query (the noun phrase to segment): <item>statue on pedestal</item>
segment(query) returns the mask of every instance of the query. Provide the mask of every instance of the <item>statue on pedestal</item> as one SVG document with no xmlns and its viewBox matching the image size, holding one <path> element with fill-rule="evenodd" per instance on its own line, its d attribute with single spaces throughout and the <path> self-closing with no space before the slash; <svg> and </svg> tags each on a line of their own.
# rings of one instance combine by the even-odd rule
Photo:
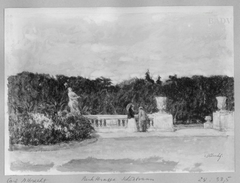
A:
<svg viewBox="0 0 240 183">
<path fill-rule="evenodd" d="M 68 90 L 68 95 L 69 99 L 68 106 L 70 107 L 70 111 L 73 115 L 74 114 L 80 115 L 80 113 L 78 101 L 79 96 L 71 90 L 73 89 L 69 87 Z"/>
</svg>

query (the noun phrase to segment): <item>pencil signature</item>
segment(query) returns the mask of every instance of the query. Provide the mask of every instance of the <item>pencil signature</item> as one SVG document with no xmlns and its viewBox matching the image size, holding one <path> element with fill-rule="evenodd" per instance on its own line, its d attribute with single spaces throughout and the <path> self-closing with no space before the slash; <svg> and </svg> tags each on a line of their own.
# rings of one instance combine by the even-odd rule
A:
<svg viewBox="0 0 240 183">
<path fill-rule="evenodd" d="M 210 154 L 205 154 L 204 157 L 207 158 L 217 158 L 217 161 L 221 161 L 220 160 L 223 156 L 223 154 L 221 153 L 216 154 L 214 153 L 208 153 Z"/>
</svg>

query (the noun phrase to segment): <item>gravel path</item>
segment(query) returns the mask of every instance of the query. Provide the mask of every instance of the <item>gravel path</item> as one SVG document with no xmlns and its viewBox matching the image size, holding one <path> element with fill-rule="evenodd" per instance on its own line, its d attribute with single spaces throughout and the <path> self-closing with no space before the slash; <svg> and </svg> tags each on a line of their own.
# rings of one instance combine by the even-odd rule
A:
<svg viewBox="0 0 240 183">
<path fill-rule="evenodd" d="M 228 132 L 221 132 L 210 129 L 183 129 L 175 132 L 124 133 L 98 133 L 96 139 L 90 143 L 82 145 L 76 143 L 69 148 L 61 148 L 50 151 L 11 151 L 8 156 L 9 164 L 7 174 L 25 174 L 29 175 L 36 174 L 75 174 L 92 172 L 96 173 L 119 172 L 194 172 L 209 172 L 234 171 L 234 136 Z"/>
</svg>

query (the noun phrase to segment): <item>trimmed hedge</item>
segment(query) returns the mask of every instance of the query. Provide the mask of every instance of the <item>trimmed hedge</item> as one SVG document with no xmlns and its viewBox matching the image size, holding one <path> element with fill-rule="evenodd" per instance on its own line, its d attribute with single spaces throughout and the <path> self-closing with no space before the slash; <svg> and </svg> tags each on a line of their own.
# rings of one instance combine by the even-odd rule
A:
<svg viewBox="0 0 240 183">
<path fill-rule="evenodd" d="M 52 116 L 59 111 L 69 111 L 68 104 L 68 96 L 67 87 L 71 87 L 76 94 L 80 96 L 78 101 L 81 114 L 126 114 L 126 107 L 130 102 L 134 104 L 136 109 L 141 105 L 147 113 L 154 113 L 158 111 L 156 103 L 155 96 L 167 96 L 167 112 L 173 115 L 174 122 L 189 123 L 203 123 L 205 117 L 210 115 L 217 110 L 217 96 L 227 96 L 226 106 L 227 110 L 234 111 L 234 78 L 226 76 L 220 75 L 211 76 L 207 77 L 198 75 L 190 77 L 177 77 L 177 75 L 170 75 L 166 81 L 161 81 L 160 75 L 155 82 L 148 71 L 145 78 L 134 78 L 122 82 L 115 85 L 111 83 L 111 79 L 102 77 L 93 80 L 79 76 L 77 77 L 70 77 L 62 75 L 58 75 L 55 77 L 45 74 L 32 73 L 28 72 L 24 72 L 8 77 L 8 108 L 9 114 L 36 113 L 42 113 L 48 116 Z"/>
</svg>

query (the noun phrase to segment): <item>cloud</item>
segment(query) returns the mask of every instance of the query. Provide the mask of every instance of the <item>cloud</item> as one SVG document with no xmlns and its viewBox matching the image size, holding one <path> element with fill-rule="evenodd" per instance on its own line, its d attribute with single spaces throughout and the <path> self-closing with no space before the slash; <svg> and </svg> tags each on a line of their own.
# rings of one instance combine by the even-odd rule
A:
<svg viewBox="0 0 240 183">
<path fill-rule="evenodd" d="M 93 52 L 100 53 L 113 51 L 115 49 L 113 47 L 102 44 L 98 44 L 100 43 L 96 44 L 92 44 L 91 46 L 91 49 Z"/>
<path fill-rule="evenodd" d="M 133 61 L 133 58 L 125 56 L 123 56 L 119 58 L 119 61 L 125 62 L 129 62 Z"/>
<path fill-rule="evenodd" d="M 161 54 L 152 53 L 149 57 L 151 60 L 156 60 L 160 61 L 162 58 Z"/>
<path fill-rule="evenodd" d="M 111 12 L 106 13 L 105 11 L 105 13 L 103 12 L 101 13 L 100 11 L 99 13 L 85 16 L 83 19 L 85 21 L 90 24 L 92 23 L 96 23 L 97 25 L 101 25 L 101 24 L 109 22 L 113 22 L 117 21 L 118 17 L 113 14 L 111 14 Z"/>
<path fill-rule="evenodd" d="M 213 24 L 209 25 L 209 18 L 214 17 L 218 17 L 222 14 L 231 17 L 229 9 L 221 7 L 219 12 L 217 7 L 204 9 L 188 8 L 181 9 L 168 7 L 170 8 L 132 8 L 131 10 L 126 8 L 118 8 L 100 9 L 96 8 L 84 9 L 68 9 L 38 10 L 36 13 L 32 10 L 9 12 L 13 19 L 6 19 L 6 41 L 6 66 L 9 74 L 14 74 L 25 70 L 52 74 L 83 75 L 87 77 L 110 77 L 115 81 L 120 81 L 133 76 L 143 77 L 148 68 L 155 78 L 158 74 L 162 77 L 167 77 L 169 73 L 181 75 L 190 75 L 196 73 L 203 73 L 207 75 L 216 74 L 224 74 L 233 75 L 233 41 L 232 24 Z M 204 13 L 209 11 L 215 13 Z"/>
<path fill-rule="evenodd" d="M 138 78 L 142 75 L 139 74 L 130 74 L 130 78 Z"/>
<path fill-rule="evenodd" d="M 161 13 L 163 14 L 158 14 L 152 15 L 152 19 L 157 22 L 162 21 L 166 18 L 166 14 Z"/>
</svg>

